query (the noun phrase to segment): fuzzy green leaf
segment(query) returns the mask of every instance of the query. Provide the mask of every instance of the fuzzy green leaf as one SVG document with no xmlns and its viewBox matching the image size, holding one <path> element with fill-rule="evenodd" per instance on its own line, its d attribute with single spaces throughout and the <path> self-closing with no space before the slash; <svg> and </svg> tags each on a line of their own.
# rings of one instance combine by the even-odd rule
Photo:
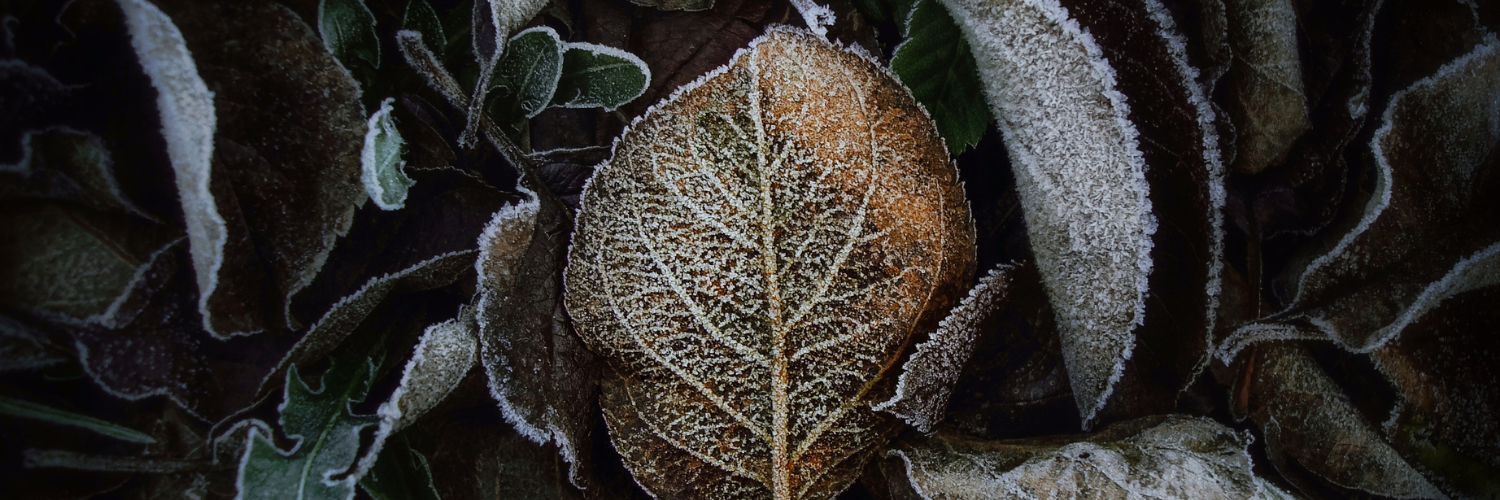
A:
<svg viewBox="0 0 1500 500">
<path fill-rule="evenodd" d="M 387 98 L 369 120 L 362 153 L 362 163 L 363 167 L 362 180 L 367 193 L 378 206 L 385 210 L 393 210 L 403 208 L 409 189 L 416 183 L 402 171 L 406 163 L 402 158 L 405 148 L 405 142 L 397 129 L 391 116 L 393 98 Z"/>
<path fill-rule="evenodd" d="M 366 6 L 362 0 L 320 0 L 318 21 L 319 33 L 329 51 L 343 64 L 347 67 L 356 59 L 366 61 L 372 68 L 379 68 L 380 49 L 375 27 L 376 21 L 373 14 Z"/>
<path fill-rule="evenodd" d="M 252 431 L 241 463 L 238 481 L 238 499 L 305 499 L 352 498 L 355 486 L 351 482 L 332 479 L 333 475 L 346 471 L 357 458 L 360 430 L 380 422 L 376 415 L 353 415 L 348 407 L 365 399 L 375 376 L 375 363 L 367 357 L 359 360 L 334 358 L 322 378 L 321 387 L 315 392 L 299 376 L 295 365 L 288 371 L 284 401 L 281 407 L 280 423 L 287 436 L 298 442 L 291 450 L 279 450 L 271 439 L 258 429 Z"/>
<path fill-rule="evenodd" d="M 42 421 L 85 429 L 103 435 L 126 441 L 147 444 L 157 443 L 155 439 L 141 432 L 99 419 L 50 407 L 32 402 L 0 396 L 0 414 Z"/>
<path fill-rule="evenodd" d="M 650 81 L 651 71 L 640 58 L 628 52 L 606 46 L 584 43 L 569 43 L 566 47 L 563 57 L 563 69 L 551 102 L 552 106 L 571 108 L 601 107 L 607 110 L 612 110 L 642 95 Z"/>
<path fill-rule="evenodd" d="M 436 12 L 427 0 L 410 0 L 405 11 L 401 25 L 403 30 L 413 30 L 421 33 L 424 43 L 428 49 L 441 58 L 444 53 L 446 39 L 442 24 Z"/>
<path fill-rule="evenodd" d="M 490 113 L 499 121 L 508 122 L 532 117 L 541 112 L 551 101 L 563 69 L 563 43 L 551 28 L 538 27 L 521 31 L 509 41 L 502 56 L 497 64 L 491 82 L 491 95 Z"/>
<path fill-rule="evenodd" d="M 917 0 L 904 24 L 906 39 L 897 49 L 891 61 L 891 69 L 930 113 L 950 152 L 956 155 L 979 142 L 990 120 L 976 65 L 961 31 L 945 8 L 935 0 Z"/>
</svg>

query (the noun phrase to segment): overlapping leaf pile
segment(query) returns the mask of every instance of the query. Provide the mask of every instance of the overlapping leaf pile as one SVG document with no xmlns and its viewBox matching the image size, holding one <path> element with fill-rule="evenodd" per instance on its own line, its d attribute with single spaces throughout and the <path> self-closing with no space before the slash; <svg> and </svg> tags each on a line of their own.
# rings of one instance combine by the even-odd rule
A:
<svg viewBox="0 0 1500 500">
<path fill-rule="evenodd" d="M 1497 498 L 1500 482 L 1500 202 L 1500 6 L 1460 0 L 19 0 L 0 3 L 0 394 L 0 488 L 8 497 L 497 499 L 502 498 Z"/>
</svg>

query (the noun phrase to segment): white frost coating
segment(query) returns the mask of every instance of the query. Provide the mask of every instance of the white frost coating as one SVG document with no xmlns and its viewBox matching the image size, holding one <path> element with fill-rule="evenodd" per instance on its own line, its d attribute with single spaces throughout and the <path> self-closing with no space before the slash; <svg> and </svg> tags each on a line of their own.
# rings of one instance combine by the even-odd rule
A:
<svg viewBox="0 0 1500 500">
<path fill-rule="evenodd" d="M 827 40 L 827 27 L 832 25 L 836 19 L 834 12 L 826 6 L 820 4 L 815 0 L 790 0 L 792 4 L 798 11 L 810 31 L 819 37 Z"/>
<path fill-rule="evenodd" d="M 588 43 L 563 43 L 559 46 L 564 53 L 568 50 L 584 50 L 623 59 L 636 67 L 644 76 L 645 81 L 649 83 L 652 77 L 652 73 L 646 63 L 634 54 L 617 48 L 604 45 Z M 596 107 L 594 103 L 576 103 L 571 100 L 565 103 L 555 106 L 563 108 L 581 108 Z M 644 94 L 647 86 L 643 86 L 634 94 L 621 102 L 630 102 Z M 603 107 L 605 111 L 613 111 L 617 108 Z M 533 156 L 546 153 L 551 151 L 531 153 Z"/>
<path fill-rule="evenodd" d="M 1215 350 L 1219 359 L 1226 364 L 1232 363 L 1240 351 L 1249 346 L 1256 343 L 1281 340 L 1327 340 L 1328 334 L 1321 329 L 1312 331 L 1295 325 L 1278 323 L 1256 323 L 1247 325 L 1236 330 L 1227 337 Z"/>
<path fill-rule="evenodd" d="M 1115 89 L 1115 74 L 1098 46 L 1056 0 L 943 0 L 969 41 L 985 86 L 985 92 L 1007 143 L 1041 278 L 1057 315 L 1066 365 L 1086 426 L 1105 404 L 1132 353 L 1135 328 L 1143 323 L 1155 219 L 1151 212 L 1144 160 L 1138 146 L 1138 132 L 1129 121 L 1125 96 Z"/>
<path fill-rule="evenodd" d="M 1203 144 L 1205 165 L 1210 175 L 1209 190 L 1212 219 L 1211 244 L 1206 290 L 1208 299 L 1205 332 L 1205 346 L 1212 346 L 1216 322 L 1220 302 L 1224 228 L 1223 213 L 1226 197 L 1223 179 L 1225 175 L 1216 127 L 1216 115 L 1199 82 L 1200 72 L 1188 62 L 1185 39 L 1181 36 L 1169 11 L 1157 0 L 1143 0 L 1149 17 L 1157 24 L 1157 35 L 1167 42 L 1168 52 L 1178 72 L 1186 78 L 1183 85 L 1187 92 L 1186 100 L 1194 106 Z M 1211 358 L 1206 352 L 1188 380 L 1196 380 Z"/>
<path fill-rule="evenodd" d="M 1298 497 L 1278 487 L 1272 483 L 1258 476 L 1253 478 L 1256 490 L 1253 500 L 1300 500 Z"/>
<path fill-rule="evenodd" d="M 1445 299 L 1464 292 L 1494 285 L 1500 283 L 1500 243 L 1496 243 L 1460 261 L 1440 280 L 1429 285 L 1408 308 L 1403 311 L 1397 320 L 1377 331 L 1372 337 L 1372 342 L 1358 352 L 1370 352 L 1383 346 L 1398 335 L 1410 324 L 1420 318 L 1427 312 L 1436 307 Z"/>
<path fill-rule="evenodd" d="M 125 15 L 133 49 L 158 94 L 157 104 L 183 210 L 199 294 L 199 308 L 205 330 L 219 338 L 228 337 L 213 328 L 208 302 L 218 285 L 218 272 L 222 265 L 227 228 L 209 189 L 216 119 L 213 96 L 200 76 L 180 31 L 162 11 L 145 0 L 117 0 Z"/>
<path fill-rule="evenodd" d="M 462 380 L 478 360 L 478 339 L 472 322 L 473 310 L 465 306 L 457 318 L 433 325 L 426 329 L 411 359 L 406 365 L 399 385 L 387 401 L 380 406 L 376 413 L 380 420 L 373 442 L 357 463 L 353 471 L 343 482 L 352 488 L 375 464 L 386 440 L 442 401 Z"/>
<path fill-rule="evenodd" d="M 112 303 L 101 313 L 84 318 L 85 322 L 113 329 L 124 328 L 140 310 L 125 310 L 136 289 L 146 282 L 149 272 L 155 267 L 158 260 L 181 242 L 183 238 L 179 238 L 169 242 L 153 252 L 136 270 L 132 278 Z"/>
<path fill-rule="evenodd" d="M 489 0 L 493 22 L 496 27 L 497 45 L 497 52 L 503 52 L 505 43 L 509 38 L 511 32 L 524 25 L 549 4 L 550 0 Z"/>
<path fill-rule="evenodd" d="M 1443 66 L 1435 73 L 1394 94 L 1382 118 L 1383 123 L 1371 139 L 1372 156 L 1376 164 L 1376 183 L 1375 192 L 1367 203 L 1362 216 L 1355 228 L 1343 236 L 1329 252 L 1311 261 L 1299 278 L 1296 294 L 1289 307 L 1272 317 L 1287 317 L 1307 299 L 1306 294 L 1312 280 L 1324 274 L 1340 273 L 1350 266 L 1358 266 L 1363 259 L 1356 255 L 1347 255 L 1351 248 L 1378 220 L 1392 201 L 1394 171 L 1385 154 L 1385 144 L 1395 132 L 1395 112 L 1404 105 L 1410 94 L 1435 92 L 1446 80 L 1476 73 L 1487 64 L 1497 64 L 1494 60 L 1500 53 L 1500 43 L 1492 33 L 1481 46 Z M 1443 165 L 1442 167 L 1456 170 L 1473 169 L 1474 160 L 1467 165 Z M 1328 334 L 1341 343 L 1345 341 L 1344 337 L 1329 325 Z M 1357 350 L 1367 351 L 1379 346 L 1366 344 L 1347 346 Z M 1382 344 L 1392 333 L 1386 331 L 1384 336 L 1373 336 L 1374 344 Z M 1469 151 L 1454 150 L 1445 152 L 1450 155 L 1461 155 Z M 1464 163 L 1454 159 L 1444 158 L 1453 163 Z M 1500 135 L 1492 130 L 1490 135 Z"/>
<path fill-rule="evenodd" d="M 922 432 L 929 432 L 934 424 L 941 420 L 955 384 L 974 347 L 980 323 L 993 313 L 999 302 L 1007 296 L 1007 282 L 1011 279 L 1015 266 L 1002 265 L 990 271 L 950 313 L 939 325 L 928 341 L 917 345 L 917 350 L 904 366 L 893 397 L 872 407 L 878 411 L 883 411 L 899 417 Z"/>
<path fill-rule="evenodd" d="M 382 168 L 393 168 L 399 178 L 396 182 L 400 184 L 410 183 L 411 179 L 407 178 L 401 171 L 406 162 L 398 157 L 404 141 L 391 118 L 393 98 L 387 98 L 381 102 L 380 107 L 368 120 L 366 133 L 361 154 L 362 172 L 362 182 L 370 199 L 383 210 L 395 210 L 403 208 L 406 195 L 404 189 L 400 194 L 399 198 L 392 203 L 386 200 L 386 189 L 380 178 Z M 383 166 L 388 163 L 387 158 L 381 158 L 382 154 L 382 141 L 394 141 L 394 146 L 389 146 L 397 156 L 389 167 Z"/>
<path fill-rule="evenodd" d="M 478 240 L 479 257 L 475 263 L 475 270 L 483 288 L 481 300 L 491 293 L 508 293 L 517 271 L 516 267 L 531 241 L 540 204 L 537 195 L 519 184 L 518 188 L 528 197 L 516 203 L 503 206 L 493 215 L 490 223 L 485 227 Z"/>
<path fill-rule="evenodd" d="M 1217 498 L 1224 499 L 1276 498 L 1277 489 L 1253 477 L 1251 457 L 1245 450 L 1250 438 L 1205 418 L 1172 416 L 1164 419 L 1161 423 L 1128 436 L 1094 436 L 1095 441 L 1080 441 L 1053 448 L 1031 444 L 970 441 L 945 432 L 919 445 L 906 445 L 888 452 L 888 457 L 901 457 L 910 486 L 924 499 L 1071 499 L 1116 498 L 1136 500 Z"/>
</svg>

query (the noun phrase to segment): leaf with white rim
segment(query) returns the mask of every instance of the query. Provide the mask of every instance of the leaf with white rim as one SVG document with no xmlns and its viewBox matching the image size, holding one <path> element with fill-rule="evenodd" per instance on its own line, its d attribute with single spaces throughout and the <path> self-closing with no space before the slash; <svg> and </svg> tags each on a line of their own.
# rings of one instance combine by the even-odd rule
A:
<svg viewBox="0 0 1500 500">
<path fill-rule="evenodd" d="M 401 170 L 406 166 L 402 156 L 405 151 L 405 143 L 395 125 L 394 120 L 391 116 L 393 98 L 387 98 L 369 119 L 362 154 L 362 179 L 367 195 L 383 210 L 396 210 L 404 207 L 408 190 L 416 183 Z"/>
<path fill-rule="evenodd" d="M 598 107 L 611 111 L 643 94 L 651 79 L 651 71 L 640 58 L 631 53 L 608 46 L 585 43 L 567 43 L 564 47 L 562 68 L 550 105 L 567 108 L 579 108 Z"/>
</svg>

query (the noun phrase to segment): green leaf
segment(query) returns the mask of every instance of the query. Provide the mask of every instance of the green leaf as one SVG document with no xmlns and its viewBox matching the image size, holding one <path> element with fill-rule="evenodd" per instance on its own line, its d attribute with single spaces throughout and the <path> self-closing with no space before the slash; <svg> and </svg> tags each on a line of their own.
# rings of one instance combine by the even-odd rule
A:
<svg viewBox="0 0 1500 500">
<path fill-rule="evenodd" d="M 393 98 L 387 98 L 381 103 L 381 107 L 370 118 L 362 152 L 362 181 L 368 195 L 383 210 L 394 210 L 403 208 L 409 189 L 416 183 L 402 171 L 406 163 L 402 158 L 405 148 L 405 143 L 396 127 L 391 115 Z"/>
<path fill-rule="evenodd" d="M 550 103 L 562 72 L 563 63 L 563 44 L 556 33 L 549 27 L 537 27 L 521 31 L 509 41 L 492 77 L 490 114 L 504 123 L 532 117 L 541 112 Z"/>
<path fill-rule="evenodd" d="M 905 22 L 906 40 L 897 49 L 891 61 L 891 69 L 919 102 L 928 110 L 951 153 L 958 154 L 979 141 L 990 120 L 976 65 L 961 31 L 945 8 L 935 0 L 917 0 Z"/>
<path fill-rule="evenodd" d="M 378 68 L 380 60 L 380 49 L 375 27 L 376 21 L 372 13 L 361 0 L 321 0 L 319 4 L 318 17 L 319 33 L 329 51 L 343 64 L 347 67 L 356 59 L 365 61 L 373 68 Z"/>
<path fill-rule="evenodd" d="M 99 419 L 46 406 L 31 402 L 0 396 L 0 414 L 42 421 L 89 430 L 99 434 L 130 442 L 149 444 L 155 444 L 157 440 L 141 432 Z"/>
<path fill-rule="evenodd" d="M 423 455 L 411 448 L 403 435 L 394 440 L 381 453 L 374 467 L 360 480 L 359 485 L 376 500 L 440 500 L 437 492 L 427 460 Z"/>
<path fill-rule="evenodd" d="M 401 25 L 403 30 L 414 30 L 422 34 L 424 45 L 440 58 L 443 57 L 446 40 L 441 22 L 432 6 L 425 0 L 409 0 Z"/>
<path fill-rule="evenodd" d="M 238 479 L 238 499 L 351 498 L 355 485 L 346 481 L 335 480 L 330 477 L 347 470 L 357 458 L 360 430 L 380 422 L 376 415 L 353 415 L 348 407 L 364 400 L 375 377 L 375 363 L 368 356 L 351 359 L 335 357 L 322 377 L 321 388 L 315 392 L 299 377 L 295 364 L 288 370 L 284 402 L 280 408 L 280 423 L 287 436 L 298 442 L 291 450 L 279 450 L 271 439 L 258 429 L 251 431 L 250 442 L 242 459 Z"/>
<path fill-rule="evenodd" d="M 562 71 L 551 101 L 552 106 L 571 108 L 601 107 L 607 110 L 612 110 L 642 95 L 650 82 L 650 70 L 640 58 L 628 52 L 607 46 L 584 43 L 568 43 L 565 48 Z"/>
</svg>

